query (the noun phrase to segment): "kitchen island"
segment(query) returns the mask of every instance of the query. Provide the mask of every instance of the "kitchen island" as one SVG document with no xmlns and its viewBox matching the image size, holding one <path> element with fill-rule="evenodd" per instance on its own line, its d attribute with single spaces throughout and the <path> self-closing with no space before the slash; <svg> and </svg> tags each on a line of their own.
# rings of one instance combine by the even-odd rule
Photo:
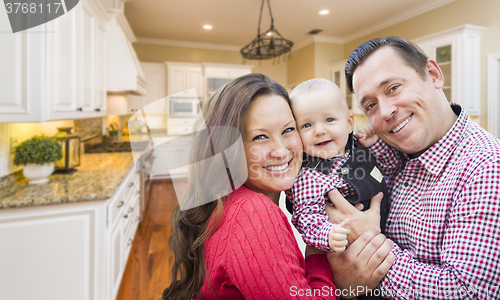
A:
<svg viewBox="0 0 500 300">
<path fill-rule="evenodd" d="M 120 284 L 131 247 L 140 219 L 140 176 L 134 165 L 132 153 L 108 153 L 106 154 L 85 154 L 77 171 L 69 174 L 54 174 L 49 177 L 49 182 L 41 185 L 30 185 L 19 172 L 5 177 L 0 180 L 0 287 L 0 299 L 101 300 L 114 300 Z"/>
</svg>

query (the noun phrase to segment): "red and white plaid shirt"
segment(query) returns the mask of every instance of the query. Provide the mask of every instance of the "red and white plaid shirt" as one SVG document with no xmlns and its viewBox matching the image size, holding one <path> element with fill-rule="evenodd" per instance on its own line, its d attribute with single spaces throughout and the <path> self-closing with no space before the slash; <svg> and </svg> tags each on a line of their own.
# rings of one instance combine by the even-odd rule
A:
<svg viewBox="0 0 500 300">
<path fill-rule="evenodd" d="M 388 185 L 391 204 L 387 224 L 387 236 L 395 242 L 392 252 L 396 255 L 396 261 L 378 287 L 386 297 L 392 299 L 500 299 L 500 141 L 475 124 L 461 107 L 454 104 L 452 106 L 459 117 L 454 125 L 443 138 L 414 160 L 380 141 L 369 148 L 377 158 L 381 169 L 384 175 L 389 175 Z"/>
<path fill-rule="evenodd" d="M 333 163 L 332 167 L 328 176 L 315 169 L 304 167 L 301 168 L 291 189 L 285 191 L 286 196 L 290 199 L 293 204 L 293 208 L 292 223 L 302 235 L 304 242 L 318 249 L 325 251 L 332 251 L 329 245 L 328 237 L 330 228 L 335 225 L 330 220 L 325 210 L 325 200 L 329 200 L 327 193 L 336 188 L 344 196 L 357 194 L 354 187 L 342 178 L 335 170 L 341 168 L 350 157 L 350 151 L 347 151 L 343 156 L 330 158 Z"/>
</svg>

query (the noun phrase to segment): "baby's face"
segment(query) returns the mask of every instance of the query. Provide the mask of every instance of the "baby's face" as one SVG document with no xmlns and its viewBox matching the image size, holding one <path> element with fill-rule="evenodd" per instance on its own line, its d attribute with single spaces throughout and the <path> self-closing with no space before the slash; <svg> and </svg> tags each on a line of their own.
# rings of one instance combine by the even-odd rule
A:
<svg viewBox="0 0 500 300">
<path fill-rule="evenodd" d="M 295 96 L 292 102 L 292 109 L 296 119 L 298 132 L 299 131 L 305 152 L 310 155 L 326 159 L 345 154 L 345 149 L 348 138 L 353 129 L 353 117 L 350 113 L 345 103 L 345 99 L 340 91 L 337 91 L 330 88 L 320 88 L 320 89 L 308 92 L 301 93 Z"/>
</svg>

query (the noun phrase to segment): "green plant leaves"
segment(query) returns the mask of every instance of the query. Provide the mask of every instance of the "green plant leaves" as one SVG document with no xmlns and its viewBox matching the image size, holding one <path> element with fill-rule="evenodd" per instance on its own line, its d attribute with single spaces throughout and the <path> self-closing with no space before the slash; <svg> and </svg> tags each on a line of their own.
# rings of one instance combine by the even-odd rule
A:
<svg viewBox="0 0 500 300">
<path fill-rule="evenodd" d="M 62 147 L 56 139 L 52 137 L 48 137 L 43 135 L 41 136 L 35 136 L 32 138 L 21 143 L 15 150 L 14 164 L 17 166 L 21 165 L 25 165 L 31 163 L 38 164 L 42 165 L 49 162 L 54 162 L 59 161 L 62 157 Z"/>
</svg>

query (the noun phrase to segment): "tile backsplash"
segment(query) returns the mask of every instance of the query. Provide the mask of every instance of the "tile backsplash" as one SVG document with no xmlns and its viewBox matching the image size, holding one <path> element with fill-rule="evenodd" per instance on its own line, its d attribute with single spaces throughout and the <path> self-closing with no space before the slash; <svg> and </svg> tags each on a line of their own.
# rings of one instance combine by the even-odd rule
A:
<svg viewBox="0 0 500 300">
<path fill-rule="evenodd" d="M 94 136 L 103 134 L 103 120 L 102 116 L 97 118 L 91 118 L 74 120 L 74 126 L 73 133 L 79 136 L 82 141 Z"/>
</svg>

